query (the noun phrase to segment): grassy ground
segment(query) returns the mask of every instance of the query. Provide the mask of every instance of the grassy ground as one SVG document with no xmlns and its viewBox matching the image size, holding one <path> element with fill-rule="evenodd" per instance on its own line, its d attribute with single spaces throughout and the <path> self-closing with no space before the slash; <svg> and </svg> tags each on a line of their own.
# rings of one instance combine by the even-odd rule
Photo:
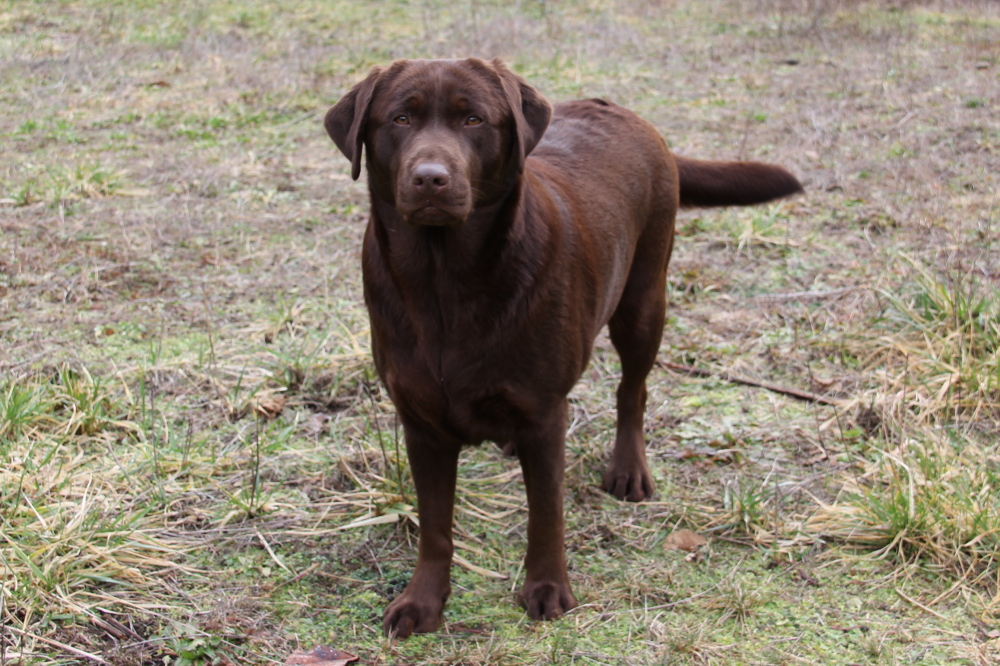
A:
<svg viewBox="0 0 1000 666">
<path fill-rule="evenodd" d="M 1000 252 L 1000 14 L 995 3 L 722 2 L 384 2 L 0 2 L 0 664 L 102 661 L 114 664 L 280 662 L 292 651 L 321 643 L 354 653 L 370 664 L 991 664 L 1000 659 Z M 465 452 L 461 465 L 454 588 L 442 633 L 394 643 L 380 636 L 381 609 L 404 586 L 415 557 L 414 497 L 390 402 L 374 378 L 360 287 L 359 245 L 368 203 L 321 127 L 322 112 L 372 66 L 397 57 L 502 56 L 553 100 L 600 95 L 633 108 L 659 126 L 676 151 L 697 157 L 762 159 L 787 165 L 806 183 L 807 196 L 766 208 L 684 213 L 669 285 L 672 303 L 658 367 L 651 376 L 647 436 L 658 492 L 654 502 L 626 506 L 596 489 L 613 432 L 617 359 L 605 339 L 572 397 L 567 512 L 571 578 L 582 606 L 560 621 L 534 625 L 512 604 L 524 549 L 525 503 L 518 467 L 490 446 Z M 695 553 L 665 548 L 676 528 L 698 530 L 710 543 Z M 823 401 L 807 401 L 729 380 L 735 376 L 814 393 Z"/>
</svg>

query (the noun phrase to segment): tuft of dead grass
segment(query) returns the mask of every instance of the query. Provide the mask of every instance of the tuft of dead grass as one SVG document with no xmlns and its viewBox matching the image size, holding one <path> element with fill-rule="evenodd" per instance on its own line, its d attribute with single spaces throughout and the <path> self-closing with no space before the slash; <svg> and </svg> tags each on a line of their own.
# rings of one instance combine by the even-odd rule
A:
<svg viewBox="0 0 1000 666">
<path fill-rule="evenodd" d="M 942 275 L 904 255 L 900 255 L 902 278 L 892 290 L 881 290 L 885 305 L 876 322 L 881 335 L 865 345 L 869 361 L 888 368 L 886 394 L 899 393 L 905 385 L 912 388 L 905 402 L 916 423 L 929 425 L 964 420 L 996 419 L 1000 409 L 1000 290 L 990 283 L 983 283 L 973 272 Z"/>
<path fill-rule="evenodd" d="M 863 545 L 882 557 L 894 555 L 904 562 L 919 558 L 929 560 L 954 571 L 968 580 L 992 585 L 991 574 L 982 579 L 982 573 L 995 571 L 1000 553 L 1000 453 L 995 442 L 981 443 L 961 433 L 933 431 L 920 440 L 908 439 L 896 446 L 871 449 L 869 461 L 859 465 L 835 502 L 823 505 L 805 524 L 804 529 L 827 538 Z"/>
</svg>

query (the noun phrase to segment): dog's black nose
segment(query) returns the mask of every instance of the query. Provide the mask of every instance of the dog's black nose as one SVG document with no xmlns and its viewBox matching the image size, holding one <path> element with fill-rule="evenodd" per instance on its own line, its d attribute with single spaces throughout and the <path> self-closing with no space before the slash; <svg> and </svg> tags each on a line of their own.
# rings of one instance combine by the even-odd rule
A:
<svg viewBox="0 0 1000 666">
<path fill-rule="evenodd" d="M 424 163 L 419 165 L 414 169 L 412 180 L 414 187 L 420 195 L 429 197 L 438 194 L 448 187 L 450 180 L 450 174 L 448 170 L 444 165 L 437 163 Z"/>
</svg>

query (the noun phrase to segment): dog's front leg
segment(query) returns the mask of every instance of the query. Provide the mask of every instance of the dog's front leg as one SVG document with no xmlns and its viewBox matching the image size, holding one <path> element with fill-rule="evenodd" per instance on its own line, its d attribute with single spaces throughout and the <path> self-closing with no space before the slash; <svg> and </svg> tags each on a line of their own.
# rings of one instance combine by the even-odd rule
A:
<svg viewBox="0 0 1000 666">
<path fill-rule="evenodd" d="M 566 417 L 567 405 L 565 399 L 551 422 L 536 435 L 517 440 L 516 451 L 521 463 L 529 504 L 528 543 L 525 561 L 526 578 L 518 599 L 532 619 L 547 620 L 558 618 L 577 604 L 569 583 L 565 553 L 563 508 Z"/>
<path fill-rule="evenodd" d="M 450 567 L 453 553 L 452 526 L 458 455 L 461 446 L 441 443 L 424 432 L 404 424 L 404 432 L 408 457 L 416 488 L 420 524 L 418 561 L 408 586 L 387 608 L 384 615 L 383 626 L 386 633 L 404 639 L 414 633 L 432 632 L 440 627 L 445 602 L 450 592 Z"/>
</svg>

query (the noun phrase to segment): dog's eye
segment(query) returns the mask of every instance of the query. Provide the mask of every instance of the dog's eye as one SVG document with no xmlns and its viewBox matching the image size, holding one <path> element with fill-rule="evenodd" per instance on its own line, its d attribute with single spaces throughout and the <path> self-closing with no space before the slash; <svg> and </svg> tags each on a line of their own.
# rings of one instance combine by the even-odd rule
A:
<svg viewBox="0 0 1000 666">
<path fill-rule="evenodd" d="M 410 117 L 404 114 L 396 116 L 393 120 L 393 122 L 398 125 L 410 125 Z"/>
<path fill-rule="evenodd" d="M 467 127 L 468 126 L 474 126 L 482 124 L 483 120 L 480 116 L 471 115 L 473 116 L 468 117 L 465 123 Z"/>
</svg>

